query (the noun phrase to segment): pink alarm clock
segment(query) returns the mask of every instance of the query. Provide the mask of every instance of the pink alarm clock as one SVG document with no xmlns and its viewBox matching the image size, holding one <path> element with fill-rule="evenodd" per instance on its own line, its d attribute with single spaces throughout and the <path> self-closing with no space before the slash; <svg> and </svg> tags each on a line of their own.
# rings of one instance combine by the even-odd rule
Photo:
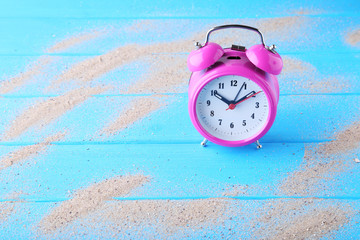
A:
<svg viewBox="0 0 360 240">
<path fill-rule="evenodd" d="M 258 29 L 243 25 L 223 25 L 212 28 L 207 32 L 206 39 L 204 44 L 195 43 L 198 49 L 191 52 L 187 61 L 188 68 L 192 72 L 189 84 L 189 112 L 192 123 L 200 134 L 205 137 L 201 144 L 205 147 L 207 140 L 220 145 L 234 147 L 247 145 L 255 142 L 258 148 L 262 147 L 258 140 L 267 133 L 275 120 L 279 98 L 279 87 L 276 75 L 280 74 L 283 64 L 281 57 L 275 50 L 275 45 L 266 47 L 262 33 Z M 241 28 L 257 32 L 260 36 L 262 44 L 255 45 L 247 49 L 242 46 L 234 45 L 230 48 L 223 49 L 219 44 L 208 42 L 211 32 L 226 28 Z"/>
</svg>

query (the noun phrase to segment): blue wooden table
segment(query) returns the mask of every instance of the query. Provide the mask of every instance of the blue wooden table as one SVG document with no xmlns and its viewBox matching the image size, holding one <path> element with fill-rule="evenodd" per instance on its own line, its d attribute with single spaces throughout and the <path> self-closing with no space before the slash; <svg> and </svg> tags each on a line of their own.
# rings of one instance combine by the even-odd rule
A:
<svg viewBox="0 0 360 240">
<path fill-rule="evenodd" d="M 45 1 L 2 1 L 0 12 L 0 239 L 7 239 L 184 239 L 358 239 L 360 235 L 360 162 L 360 72 L 360 1 L 286 1 L 229 1 L 225 3 L 204 1 L 65 1 L 57 3 Z M 264 33 L 267 44 L 275 44 L 284 61 L 284 72 L 279 76 L 280 99 L 277 117 L 272 129 L 260 140 L 264 148 L 258 151 L 254 145 L 237 148 L 228 148 L 209 143 L 207 147 L 199 146 L 202 138 L 192 125 L 187 112 L 187 82 L 190 74 L 186 67 L 186 59 L 195 41 L 202 41 L 208 28 L 227 23 L 247 24 L 258 27 Z M 257 43 L 257 37 L 240 31 L 225 31 L 212 39 L 225 47 L 235 42 L 249 46 Z"/>
</svg>

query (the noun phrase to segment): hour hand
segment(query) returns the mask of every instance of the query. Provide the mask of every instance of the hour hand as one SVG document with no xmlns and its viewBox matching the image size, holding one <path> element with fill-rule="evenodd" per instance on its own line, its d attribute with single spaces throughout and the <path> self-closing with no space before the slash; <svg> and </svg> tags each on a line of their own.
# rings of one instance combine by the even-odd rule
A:
<svg viewBox="0 0 360 240">
<path fill-rule="evenodd" d="M 216 92 L 214 91 L 215 92 L 214 95 L 214 96 L 222 101 L 228 105 L 232 104 L 231 103 L 231 102 Z"/>
</svg>

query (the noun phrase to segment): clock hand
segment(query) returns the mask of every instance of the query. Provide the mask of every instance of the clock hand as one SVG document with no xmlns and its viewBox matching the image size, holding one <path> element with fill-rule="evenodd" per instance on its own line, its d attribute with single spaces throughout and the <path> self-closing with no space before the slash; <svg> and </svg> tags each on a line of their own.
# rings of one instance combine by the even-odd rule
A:
<svg viewBox="0 0 360 240">
<path fill-rule="evenodd" d="M 246 84 L 245 81 L 242 86 L 240 88 L 238 92 L 233 101 L 235 102 L 241 91 Z"/>
<path fill-rule="evenodd" d="M 230 110 L 228 109 L 232 110 L 235 109 L 236 105 L 237 105 L 246 100 L 260 93 L 261 91 L 257 92 L 253 91 L 251 92 L 239 100 L 234 104 L 230 104 L 228 108 L 225 110 Z"/>
<path fill-rule="evenodd" d="M 246 99 L 250 96 L 256 93 L 255 91 L 252 91 L 250 92 L 246 95 L 237 101 L 234 101 L 234 105 L 235 105 L 242 101 Z"/>
<path fill-rule="evenodd" d="M 231 103 L 231 102 L 216 92 L 214 90 L 214 96 L 222 101 L 228 105 L 232 104 Z"/>
</svg>

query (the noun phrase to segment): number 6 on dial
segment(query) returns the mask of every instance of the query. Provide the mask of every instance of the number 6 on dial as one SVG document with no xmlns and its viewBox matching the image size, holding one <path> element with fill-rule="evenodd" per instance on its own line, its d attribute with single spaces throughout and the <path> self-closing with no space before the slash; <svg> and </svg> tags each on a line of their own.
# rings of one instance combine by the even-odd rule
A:
<svg viewBox="0 0 360 240">
<path fill-rule="evenodd" d="M 189 84 L 189 112 L 191 120 L 196 129 L 205 137 L 202 145 L 206 144 L 207 140 L 220 145 L 233 147 L 246 145 L 256 141 L 258 148 L 262 147 L 258 141 L 271 127 L 275 119 L 279 97 L 279 87 L 276 75 L 280 74 L 283 65 L 281 57 L 275 50 L 275 46 L 267 47 L 264 42 L 263 36 L 258 29 L 243 25 L 222 25 L 209 30 L 206 36 L 206 42 L 202 45 L 197 43 L 198 49 L 191 52 L 187 62 L 189 69 L 192 73 Z M 211 32 L 225 28 L 242 28 L 256 32 L 260 35 L 262 43 L 249 48 L 234 45 L 230 48 L 223 49 L 220 45 L 208 41 Z"/>
</svg>

